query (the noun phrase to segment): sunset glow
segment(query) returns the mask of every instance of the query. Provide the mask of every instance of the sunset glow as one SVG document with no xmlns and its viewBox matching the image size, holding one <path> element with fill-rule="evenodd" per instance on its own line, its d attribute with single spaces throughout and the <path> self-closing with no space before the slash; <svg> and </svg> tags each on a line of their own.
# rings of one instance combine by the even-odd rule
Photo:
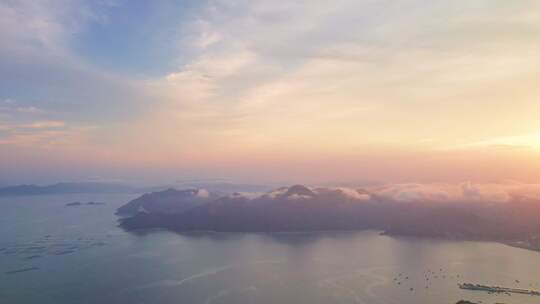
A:
<svg viewBox="0 0 540 304">
<path fill-rule="evenodd" d="M 538 87 L 540 60 L 540 4 L 533 1 L 337 1 L 180 1 L 142 2 L 128 6 L 126 1 L 2 1 L 0 9 L 0 182 L 43 182 L 46 178 L 60 180 L 110 179 L 135 182 L 164 181 L 187 178 L 225 178 L 240 181 L 282 182 L 306 181 L 314 183 L 335 182 L 495 182 L 509 180 L 531 183 L 540 181 L 540 91 Z"/>
</svg>

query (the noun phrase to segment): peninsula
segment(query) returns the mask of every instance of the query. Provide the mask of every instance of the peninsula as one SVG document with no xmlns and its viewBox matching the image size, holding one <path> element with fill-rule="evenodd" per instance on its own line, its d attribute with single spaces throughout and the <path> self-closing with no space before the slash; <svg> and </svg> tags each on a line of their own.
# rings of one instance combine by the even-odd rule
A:
<svg viewBox="0 0 540 304">
<path fill-rule="evenodd" d="M 529 249 L 538 250 L 540 246 L 540 203 L 524 200 L 508 203 L 494 203 L 474 202 L 458 204 L 454 203 L 406 202 L 389 200 L 365 189 L 335 188 L 325 187 L 312 188 L 301 185 L 293 185 L 257 195 L 249 195 L 238 193 L 221 195 L 202 189 L 175 190 L 171 189 L 146 194 L 124 205 L 117 210 L 121 227 L 130 231 L 144 229 L 161 228 L 179 232 L 196 231 L 240 232 L 275 232 L 372 229 L 382 231 L 385 235 L 425 237 L 466 240 L 481 240 L 494 241 Z"/>
</svg>

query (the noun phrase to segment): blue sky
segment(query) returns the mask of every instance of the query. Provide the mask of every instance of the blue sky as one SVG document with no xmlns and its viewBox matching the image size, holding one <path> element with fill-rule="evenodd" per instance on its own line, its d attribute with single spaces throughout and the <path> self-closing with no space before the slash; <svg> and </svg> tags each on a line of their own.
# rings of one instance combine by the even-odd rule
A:
<svg viewBox="0 0 540 304">
<path fill-rule="evenodd" d="M 190 54 L 185 54 L 186 58 L 182 58 L 181 47 L 179 43 L 183 29 L 183 23 L 192 15 L 205 1 L 130 1 L 123 1 L 114 5 L 100 6 L 96 9 L 99 19 L 89 23 L 76 35 L 71 43 L 76 52 L 95 65 L 122 73 L 129 73 L 145 77 L 162 75 L 175 70 L 185 61 Z"/>
<path fill-rule="evenodd" d="M 108 179 L 169 180 L 180 178 L 229 178 L 237 180 L 344 180 L 425 181 L 514 179 L 519 180 L 540 180 L 538 154 L 540 132 L 537 84 L 539 65 L 540 5 L 535 1 L 480 0 L 476 1 L 408 0 L 267 1 L 263 0 L 154 1 L 8 0 L 0 4 L 0 183 L 81 180 L 98 176 Z"/>
</svg>

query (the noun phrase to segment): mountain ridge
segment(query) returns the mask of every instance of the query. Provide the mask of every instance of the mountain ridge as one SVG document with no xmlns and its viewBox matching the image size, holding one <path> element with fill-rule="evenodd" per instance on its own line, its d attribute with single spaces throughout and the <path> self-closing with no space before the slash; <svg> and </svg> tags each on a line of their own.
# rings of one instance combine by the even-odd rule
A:
<svg viewBox="0 0 540 304">
<path fill-rule="evenodd" d="M 161 228 L 179 232 L 198 231 L 239 232 L 282 232 L 336 230 L 357 230 L 372 229 L 381 231 L 386 235 L 402 236 L 429 237 L 466 240 L 486 240 L 514 244 L 530 249 L 540 250 L 540 203 L 536 201 L 517 201 L 512 203 L 498 204 L 473 201 L 466 203 L 397 202 L 382 198 L 364 189 L 338 188 L 310 188 L 299 184 L 289 187 L 283 187 L 252 197 L 240 194 L 220 195 L 210 192 L 202 198 L 197 195 L 202 189 L 170 190 L 146 194 L 119 208 L 118 215 L 125 214 L 120 219 L 120 226 L 129 231 L 144 229 Z M 122 208 L 131 210 L 130 214 L 123 212 Z"/>
</svg>

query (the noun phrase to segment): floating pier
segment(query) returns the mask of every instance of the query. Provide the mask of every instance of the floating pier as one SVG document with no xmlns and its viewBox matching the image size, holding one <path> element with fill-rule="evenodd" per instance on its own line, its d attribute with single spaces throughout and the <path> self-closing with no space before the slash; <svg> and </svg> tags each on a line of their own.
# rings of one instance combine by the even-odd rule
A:
<svg viewBox="0 0 540 304">
<path fill-rule="evenodd" d="M 510 288 L 494 286 L 488 286 L 484 285 L 467 283 L 462 283 L 464 284 L 458 284 L 459 288 L 468 290 L 483 291 L 490 293 L 507 293 L 507 294 L 511 293 L 531 295 L 536 296 L 540 296 L 540 291 L 531 290 L 515 288 Z"/>
</svg>

